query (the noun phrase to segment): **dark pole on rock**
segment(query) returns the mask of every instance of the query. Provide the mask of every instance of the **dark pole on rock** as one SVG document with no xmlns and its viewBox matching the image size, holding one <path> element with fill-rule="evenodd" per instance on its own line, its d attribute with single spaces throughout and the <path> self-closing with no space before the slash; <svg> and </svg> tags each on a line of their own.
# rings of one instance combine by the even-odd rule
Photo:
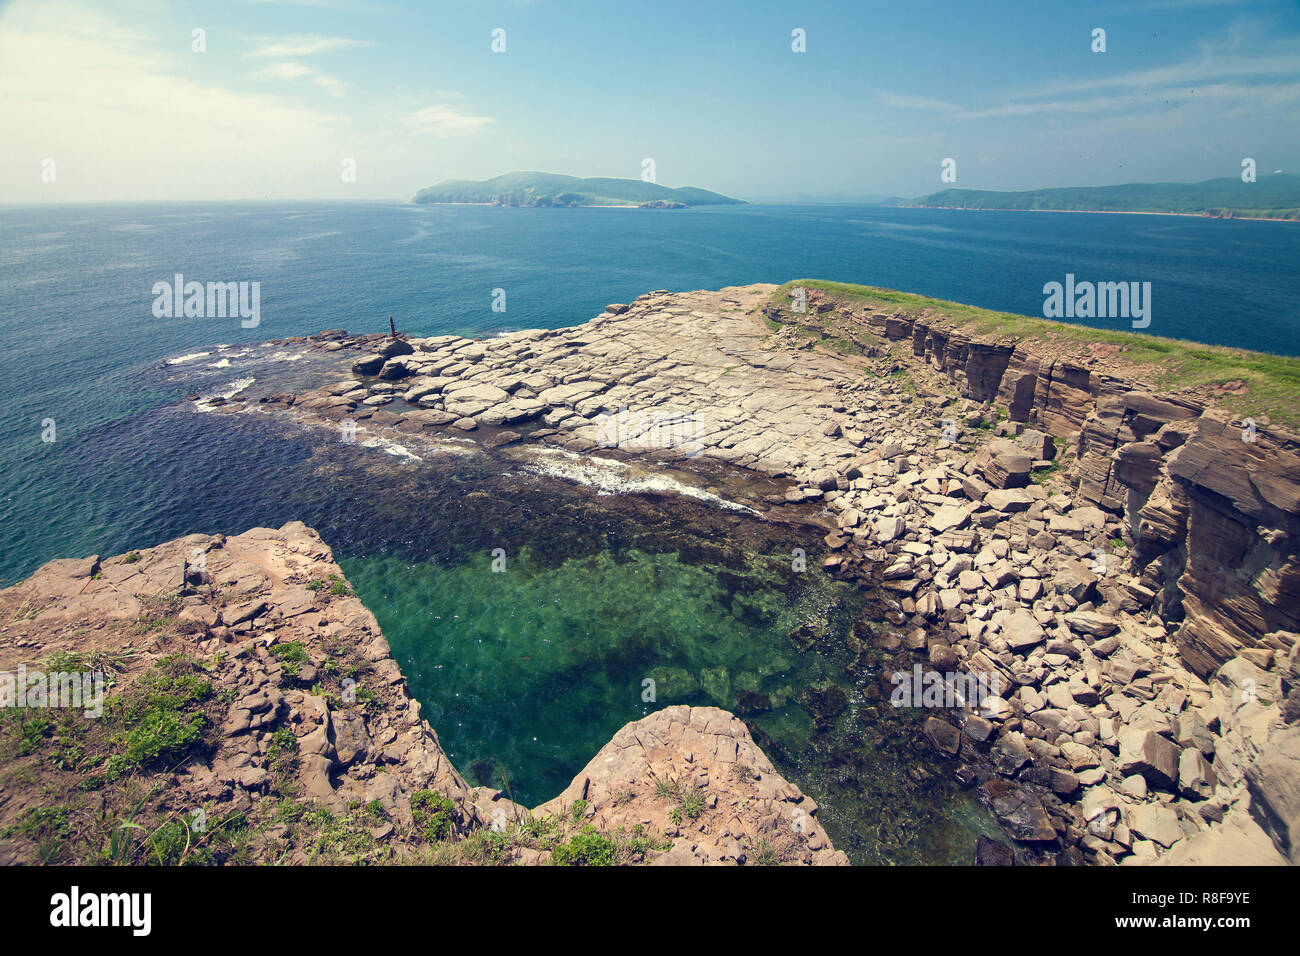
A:
<svg viewBox="0 0 1300 956">
<path fill-rule="evenodd" d="M 396 332 L 395 325 L 391 313 L 389 317 L 390 325 L 390 336 L 395 339 L 396 337 Z"/>
</svg>

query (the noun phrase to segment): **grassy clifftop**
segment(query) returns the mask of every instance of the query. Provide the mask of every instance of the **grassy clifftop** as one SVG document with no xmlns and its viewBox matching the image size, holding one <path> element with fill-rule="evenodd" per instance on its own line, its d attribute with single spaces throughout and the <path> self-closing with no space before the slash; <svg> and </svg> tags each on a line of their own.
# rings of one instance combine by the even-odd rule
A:
<svg viewBox="0 0 1300 956">
<path fill-rule="evenodd" d="M 1112 373 L 1146 383 L 1167 394 L 1181 394 L 1221 407 L 1241 417 L 1249 416 L 1300 431 L 1300 359 L 1166 338 L 1133 332 L 1104 330 L 977 307 L 884 288 L 801 278 L 784 284 L 773 293 L 772 306 L 788 309 L 795 286 L 818 291 L 844 308 L 945 320 L 951 327 L 975 338 L 1006 343 L 1033 343 L 1034 350 L 1087 363 L 1103 363 Z"/>
</svg>

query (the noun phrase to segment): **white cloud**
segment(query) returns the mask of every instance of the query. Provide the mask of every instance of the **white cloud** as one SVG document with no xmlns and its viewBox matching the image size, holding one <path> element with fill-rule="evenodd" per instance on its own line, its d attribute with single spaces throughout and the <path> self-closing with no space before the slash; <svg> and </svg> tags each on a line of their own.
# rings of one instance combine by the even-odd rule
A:
<svg viewBox="0 0 1300 956">
<path fill-rule="evenodd" d="M 1201 56 L 1171 65 L 1105 76 L 986 94 L 982 97 L 988 105 L 966 109 L 947 102 L 913 94 L 885 92 L 878 99 L 886 107 L 913 112 L 934 112 L 957 122 L 1050 115 L 1099 114 L 1124 112 L 1147 114 L 1187 103 L 1218 101 L 1237 114 L 1254 109 L 1270 108 L 1292 102 L 1300 75 L 1300 56 L 1293 52 L 1269 53 L 1250 57 L 1221 53 L 1239 46 L 1235 31 L 1202 46 Z"/>
<path fill-rule="evenodd" d="M 492 117 L 474 116 L 462 112 L 456 107 L 440 104 L 423 108 L 403 118 L 403 124 L 409 129 L 420 132 L 434 132 L 456 134 L 472 134 L 492 121 Z"/>
<path fill-rule="evenodd" d="M 193 78 L 188 58 L 211 55 L 191 53 L 187 44 L 169 45 L 121 26 L 92 9 L 56 0 L 20 0 L 0 10 L 0 129 L 5 130 L 5 149 L 0 151 L 0 201 L 229 198 L 323 195 L 339 180 L 338 143 L 351 133 L 346 117 L 310 109 L 276 95 L 243 92 Z M 44 158 L 56 160 L 56 182 L 42 184 L 39 169 Z"/>
<path fill-rule="evenodd" d="M 299 57 L 331 52 L 338 50 L 371 45 L 369 41 L 364 41 L 346 38 L 324 36 L 312 34 L 291 36 L 276 40 L 269 38 L 258 38 L 259 46 L 250 52 L 249 56 L 286 57 Z"/>
<path fill-rule="evenodd" d="M 960 112 L 961 108 L 953 104 L 939 100 L 915 95 L 886 92 L 880 95 L 879 99 L 887 107 L 906 110 L 932 112 Z"/>
<path fill-rule="evenodd" d="M 292 81 L 297 79 L 306 78 L 335 97 L 343 95 L 343 84 L 333 77 L 320 72 L 305 64 L 294 61 L 280 61 L 271 64 L 257 71 L 254 76 L 261 79 L 279 79 Z"/>
</svg>

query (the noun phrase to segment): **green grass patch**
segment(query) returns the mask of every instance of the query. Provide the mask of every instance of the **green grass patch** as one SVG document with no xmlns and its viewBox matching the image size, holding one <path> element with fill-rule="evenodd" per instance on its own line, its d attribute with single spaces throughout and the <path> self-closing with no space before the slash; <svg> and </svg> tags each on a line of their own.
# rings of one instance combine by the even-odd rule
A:
<svg viewBox="0 0 1300 956">
<path fill-rule="evenodd" d="M 299 641 L 277 643 L 270 647 L 270 655 L 280 663 L 284 676 L 295 680 L 300 676 L 302 665 L 309 662 L 309 657 L 303 643 Z"/>
<path fill-rule="evenodd" d="M 451 835 L 453 824 L 454 804 L 450 799 L 436 792 L 426 789 L 414 793 L 411 798 L 412 815 L 416 828 L 427 842 L 433 843 L 444 840 Z"/>
<path fill-rule="evenodd" d="M 773 293 L 770 304 L 787 310 L 791 305 L 790 290 L 796 287 L 819 290 L 845 305 L 918 317 L 923 314 L 944 319 L 965 334 L 1006 342 L 1041 341 L 1067 347 L 1069 353 L 1081 358 L 1089 356 L 1088 348 L 1098 344 L 1118 347 L 1116 354 L 1103 356 L 1105 361 L 1130 368 L 1132 375 L 1163 391 L 1192 393 L 1241 417 L 1268 417 L 1270 421 L 1294 429 L 1300 426 L 1300 359 L 1165 338 L 1138 332 L 1101 329 L 987 309 L 884 288 L 801 278 L 784 284 Z"/>
<path fill-rule="evenodd" d="M 552 861 L 555 865 L 566 866 L 614 866 L 617 849 L 615 841 L 597 832 L 592 826 L 588 825 L 567 841 L 556 846 L 553 851 Z"/>
<path fill-rule="evenodd" d="M 106 710 L 116 724 L 124 728 L 116 741 L 115 751 L 107 760 L 106 778 L 111 780 L 137 769 L 145 769 L 159 763 L 179 760 L 200 744 L 210 725 L 203 706 L 213 693 L 212 683 L 203 676 L 198 664 L 178 654 L 163 659 L 124 694 L 107 702 Z"/>
</svg>

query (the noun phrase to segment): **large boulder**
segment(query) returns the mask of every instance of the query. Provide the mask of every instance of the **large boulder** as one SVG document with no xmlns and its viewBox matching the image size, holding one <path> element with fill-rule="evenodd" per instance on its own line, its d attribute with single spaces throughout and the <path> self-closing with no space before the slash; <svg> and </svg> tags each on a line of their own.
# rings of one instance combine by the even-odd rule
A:
<svg viewBox="0 0 1300 956">
<path fill-rule="evenodd" d="M 980 449 L 975 458 L 975 466 L 989 484 L 1000 489 L 1027 486 L 1034 459 L 1031 454 L 1008 439 L 997 438 L 992 440 Z"/>
<path fill-rule="evenodd" d="M 1022 609 L 1016 609 L 1001 624 L 1001 635 L 1013 651 L 1024 652 L 1046 641 L 1044 631 L 1029 611 Z"/>
<path fill-rule="evenodd" d="M 984 503 L 997 511 L 1005 513 L 1026 512 L 1035 500 L 1021 488 L 1010 488 L 990 491 L 983 498 Z"/>
<path fill-rule="evenodd" d="M 1048 842 L 1056 839 L 1057 833 L 1040 799 L 1027 789 L 1011 781 L 992 779 L 983 784 L 982 788 L 999 820 L 1011 836 L 1022 842 Z"/>
<path fill-rule="evenodd" d="M 1143 775 L 1150 784 L 1167 789 L 1176 789 L 1179 781 L 1180 771 L 1181 748 L 1153 730 L 1136 727 L 1127 727 L 1118 734 L 1120 752 L 1117 763 L 1117 771 L 1123 775 L 1138 773 Z"/>
<path fill-rule="evenodd" d="M 1300 863 L 1300 728 L 1292 727 L 1275 733 L 1269 740 L 1269 748 L 1246 771 L 1245 776 L 1251 796 L 1251 813 L 1268 834 L 1279 851 L 1293 863 Z"/>
<path fill-rule="evenodd" d="M 386 361 L 379 371 L 378 377 L 384 380 L 397 380 L 414 375 L 418 367 L 419 363 L 405 356 L 397 356 Z"/>
<path fill-rule="evenodd" d="M 384 356 L 377 354 L 367 354 L 361 356 L 358 360 L 353 363 L 351 369 L 354 374 L 367 376 L 377 374 L 383 366 L 385 362 Z"/>
</svg>

